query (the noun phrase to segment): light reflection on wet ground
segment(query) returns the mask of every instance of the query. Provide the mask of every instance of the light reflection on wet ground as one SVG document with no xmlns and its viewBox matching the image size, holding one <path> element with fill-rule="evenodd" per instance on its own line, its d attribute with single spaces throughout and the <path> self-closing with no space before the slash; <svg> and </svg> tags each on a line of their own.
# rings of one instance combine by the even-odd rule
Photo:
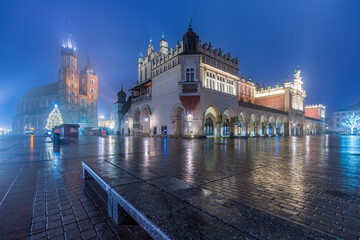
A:
<svg viewBox="0 0 360 240">
<path fill-rule="evenodd" d="M 32 167 L 37 169 L 52 166 L 65 170 L 71 167 L 77 170 L 79 181 L 81 177 L 81 160 L 86 159 L 93 159 L 97 161 L 113 160 L 135 174 L 153 176 L 167 175 L 218 193 L 258 209 L 324 232 L 349 239 L 360 237 L 360 186 L 360 137 L 352 136 L 317 136 L 239 139 L 213 139 L 195 140 L 164 138 L 121 137 L 116 136 L 100 137 L 80 137 L 79 142 L 54 148 L 48 138 L 38 137 L 4 138 L 0 139 L 0 198 L 2 199 L 9 187 L 12 179 L 19 171 L 15 164 L 32 162 Z M 5 169 L 12 169 L 9 173 Z"/>
</svg>

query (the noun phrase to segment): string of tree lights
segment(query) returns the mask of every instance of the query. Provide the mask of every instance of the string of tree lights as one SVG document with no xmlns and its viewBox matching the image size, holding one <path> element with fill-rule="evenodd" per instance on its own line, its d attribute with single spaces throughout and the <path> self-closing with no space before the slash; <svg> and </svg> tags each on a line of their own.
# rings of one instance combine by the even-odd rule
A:
<svg viewBox="0 0 360 240">
<path fill-rule="evenodd" d="M 64 123 L 63 122 L 60 110 L 58 108 L 56 104 L 54 107 L 54 108 L 51 113 L 50 113 L 48 118 L 47 121 L 46 129 L 51 130 L 55 127 L 60 125 Z"/>
</svg>

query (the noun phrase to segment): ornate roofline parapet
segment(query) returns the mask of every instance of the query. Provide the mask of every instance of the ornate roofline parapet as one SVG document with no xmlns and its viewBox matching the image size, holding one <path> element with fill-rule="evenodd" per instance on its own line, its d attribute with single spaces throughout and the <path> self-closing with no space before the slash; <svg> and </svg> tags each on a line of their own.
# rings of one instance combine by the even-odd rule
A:
<svg viewBox="0 0 360 240">
<path fill-rule="evenodd" d="M 316 104 L 312 105 L 307 105 L 306 104 L 305 109 L 308 108 L 308 109 L 311 108 L 325 108 L 323 109 L 327 108 L 323 105 L 321 104 Z"/>
</svg>

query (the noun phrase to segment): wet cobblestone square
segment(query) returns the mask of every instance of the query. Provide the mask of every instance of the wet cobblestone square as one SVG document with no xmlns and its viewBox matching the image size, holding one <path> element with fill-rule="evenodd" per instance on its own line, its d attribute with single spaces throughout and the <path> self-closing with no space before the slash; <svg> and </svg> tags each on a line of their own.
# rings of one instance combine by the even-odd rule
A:
<svg viewBox="0 0 360 240">
<path fill-rule="evenodd" d="M 80 137 L 79 142 L 59 146 L 54 148 L 49 138 L 41 137 L 0 137 L 0 239 L 92 239 L 136 239 L 148 237 L 138 225 L 116 226 L 112 220 L 107 217 L 100 200 L 89 196 L 83 187 L 81 162 L 85 160 L 99 162 L 106 160 L 116 164 L 134 175 L 149 179 L 164 176 L 168 176 L 219 194 L 225 197 L 261 211 L 321 232 L 345 239 L 360 239 L 360 138 L 355 136 L 325 136 L 319 136 L 231 139 L 210 139 L 196 140 L 167 138 L 119 137 L 115 136 L 101 137 Z M 268 224 L 260 220 L 257 225 Z"/>
</svg>

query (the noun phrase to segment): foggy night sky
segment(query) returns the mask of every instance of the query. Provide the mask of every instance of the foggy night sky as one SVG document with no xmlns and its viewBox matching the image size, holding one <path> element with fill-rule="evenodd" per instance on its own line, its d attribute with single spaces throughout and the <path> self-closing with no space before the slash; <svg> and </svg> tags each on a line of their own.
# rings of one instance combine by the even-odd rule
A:
<svg viewBox="0 0 360 240">
<path fill-rule="evenodd" d="M 137 61 L 140 51 L 145 55 L 150 36 L 157 51 L 162 32 L 171 47 L 175 47 L 177 41 L 181 41 L 183 35 L 187 30 L 189 17 L 193 19 L 193 30 L 199 35 L 202 42 L 212 42 L 213 48 L 221 48 L 224 53 L 230 52 L 232 57 L 238 57 L 240 72 L 247 80 L 250 75 L 253 82 L 268 85 L 283 84 L 287 75 L 291 81 L 297 63 L 300 67 L 307 95 L 306 104 L 324 104 L 327 108 L 327 117 L 332 110 L 357 103 L 360 99 L 360 80 L 359 76 L 360 64 L 360 1 L 354 0 L 321 0 L 291 1 L 287 0 L 223 1 L 70 1 L 15 1 L 1 0 L 0 5 L 0 127 L 11 127 L 11 117 L 15 115 L 17 103 L 26 91 L 32 87 L 57 81 L 60 64 L 60 48 L 62 40 L 68 30 L 68 20 L 72 21 L 70 29 L 78 51 L 78 70 L 83 68 L 89 55 L 99 78 L 99 114 L 107 114 L 114 109 L 112 105 L 123 82 L 125 90 L 133 86 L 137 79 Z"/>
</svg>

